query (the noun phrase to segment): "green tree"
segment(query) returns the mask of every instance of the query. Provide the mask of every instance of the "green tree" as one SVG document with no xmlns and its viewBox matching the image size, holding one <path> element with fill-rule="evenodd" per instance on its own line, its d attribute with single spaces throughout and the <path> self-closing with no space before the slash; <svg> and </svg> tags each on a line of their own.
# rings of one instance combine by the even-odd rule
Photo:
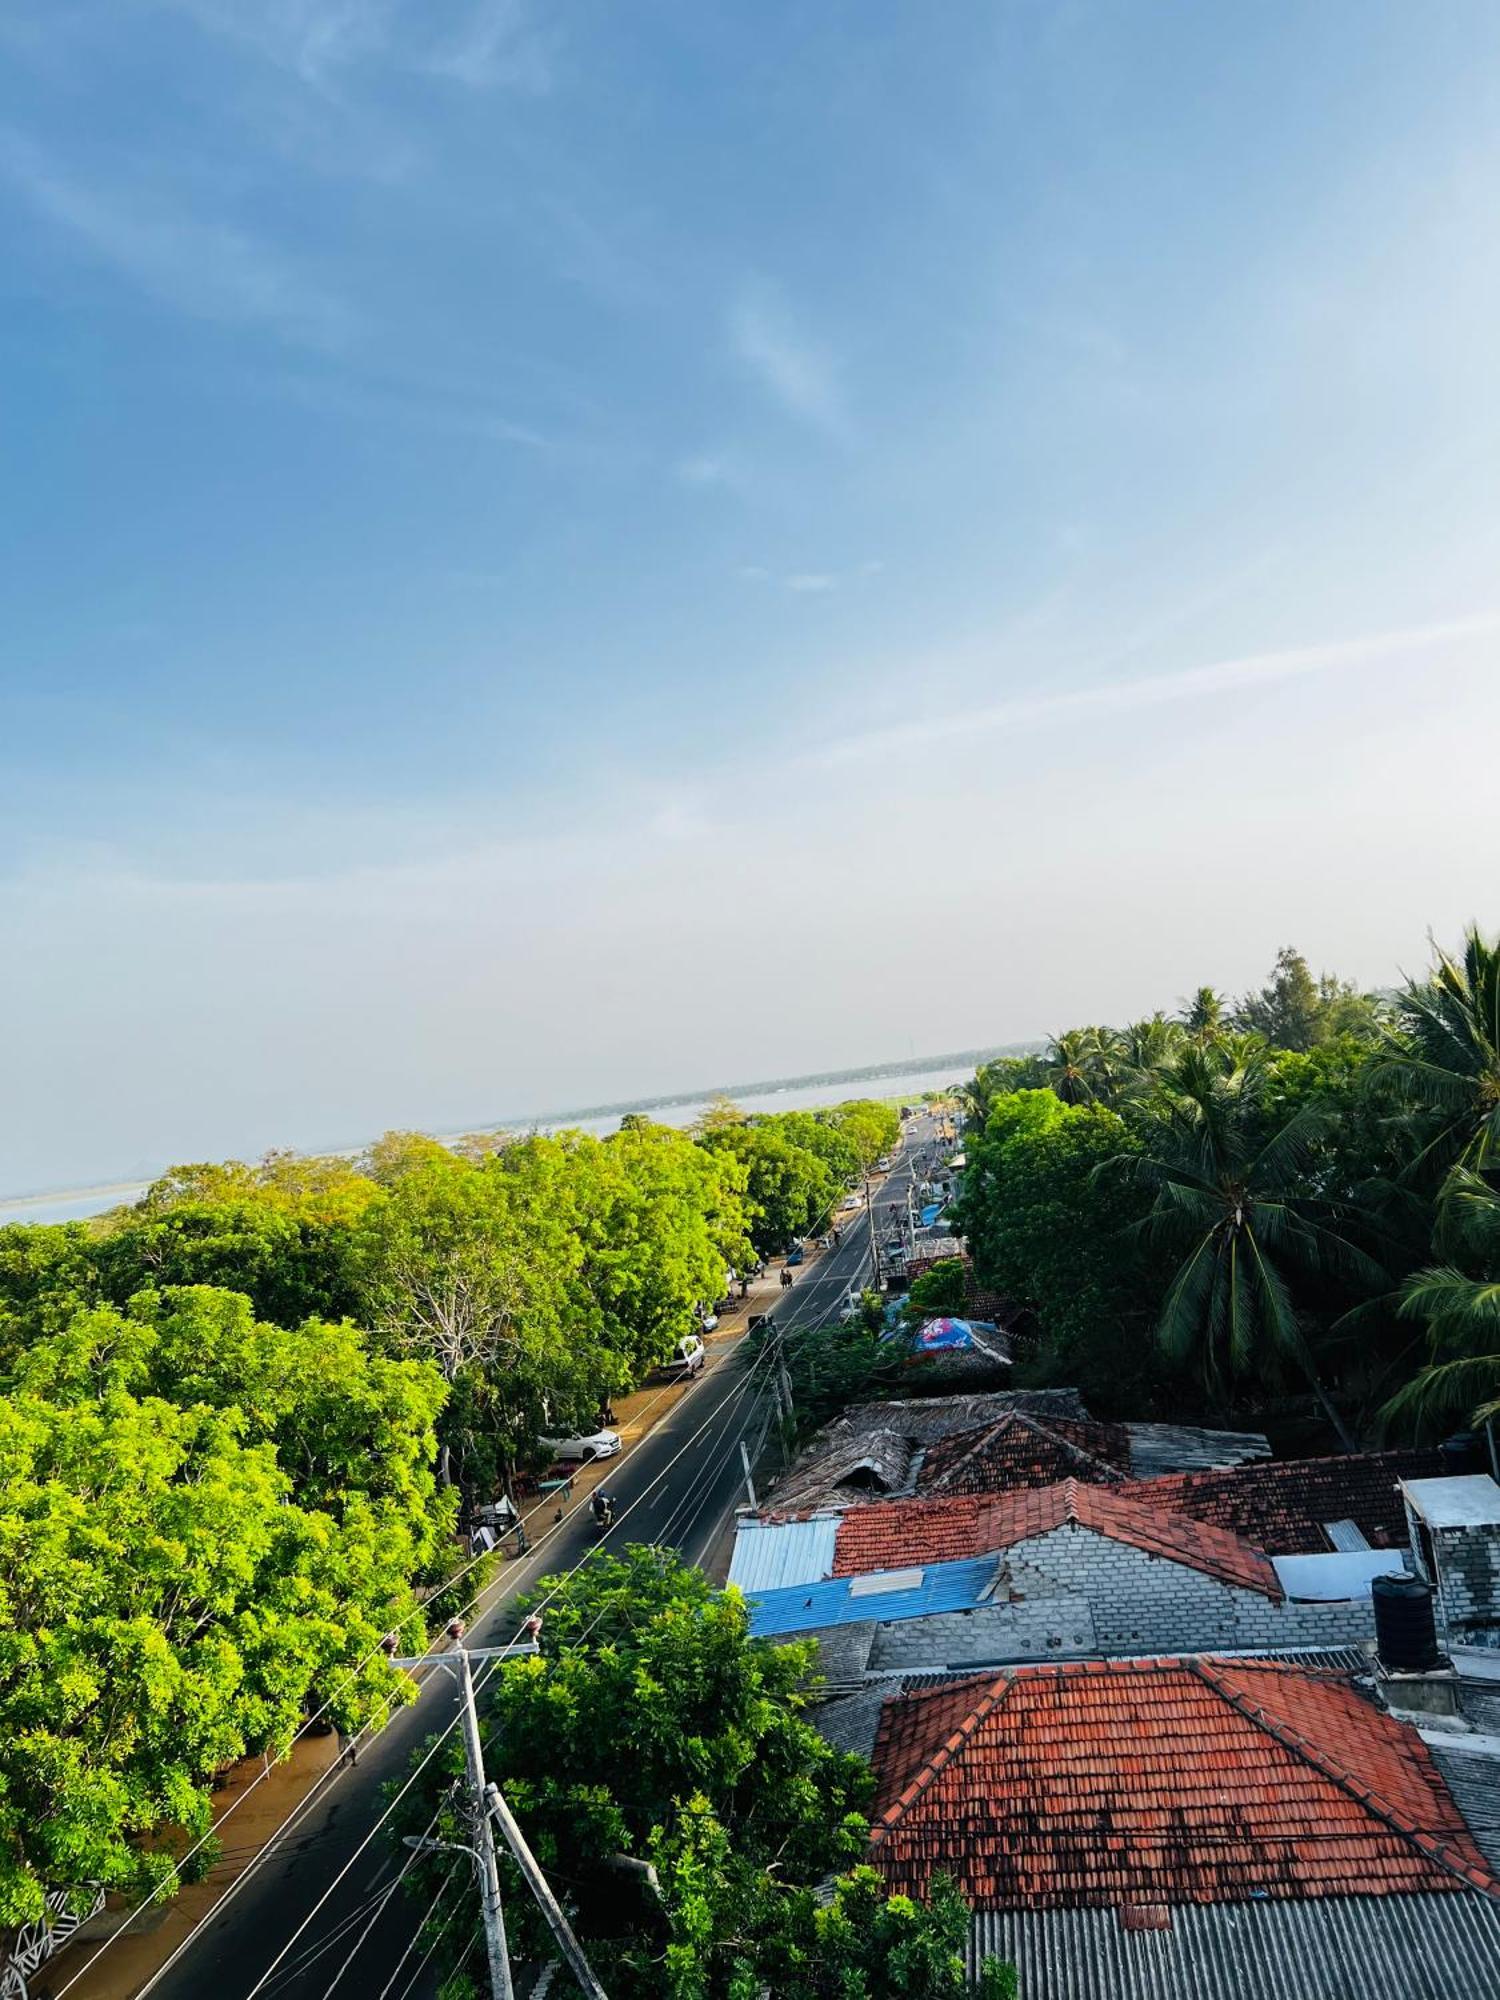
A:
<svg viewBox="0 0 1500 2000">
<path fill-rule="evenodd" d="M 501 1785 L 544 1869 L 570 1892 L 573 1921 L 605 1985 L 622 2000 L 739 2000 L 769 1983 L 777 1993 L 889 1996 L 893 2000 L 963 1991 L 951 1981 L 956 1919 L 950 1899 L 931 1917 L 888 1905 L 862 1874 L 835 1891 L 841 1917 L 818 1920 L 815 1885 L 860 1856 L 872 1781 L 862 1761 L 830 1749 L 804 1716 L 815 1648 L 755 1642 L 739 1594 L 718 1591 L 666 1551 L 636 1547 L 623 1559 L 597 1558 L 567 1580 L 543 1587 L 542 1655 L 501 1670 L 483 1717 L 487 1767 Z M 612 1857 L 622 1854 L 654 1868 L 661 1900 L 623 1908 Z M 442 1774 L 412 1796 L 410 1825 L 419 1830 L 437 1807 L 446 1838 L 462 1835 Z M 530 1899 L 519 1893 L 509 1903 L 521 1950 L 544 1943 Z M 443 1943 L 453 1962 L 470 1945 L 476 1913 L 470 1901 Z M 424 1862 L 415 1872 L 414 1893 L 427 1904 L 442 1878 L 442 1864 Z M 890 1946 L 883 1966 L 873 1956 L 874 1931 Z M 454 1749 L 447 1770 L 462 1768 Z"/>
<path fill-rule="evenodd" d="M 1254 1375 L 1265 1379 L 1289 1364 L 1306 1377 L 1346 1447 L 1353 1445 L 1321 1382 L 1289 1286 L 1292 1272 L 1376 1291 L 1383 1281 L 1379 1266 L 1331 1227 L 1325 1208 L 1296 1192 L 1327 1112 L 1310 1104 L 1265 1139 L 1255 1128 L 1265 1064 L 1243 1067 L 1221 1049 L 1192 1047 L 1164 1077 L 1139 1149 L 1109 1164 L 1114 1176 L 1155 1196 L 1141 1233 L 1149 1246 L 1182 1256 L 1166 1291 L 1157 1327 L 1158 1343 L 1175 1364 L 1193 1364 L 1212 1394 L 1221 1399 L 1235 1381 Z"/>
<path fill-rule="evenodd" d="M 62 1403 L 106 1397 L 112 1391 L 238 1413 L 237 1433 L 245 1442 L 270 1442 L 300 1501 L 339 1514 L 351 1493 L 394 1506 L 388 1526 L 411 1540 L 414 1570 L 427 1568 L 449 1523 L 450 1507 L 439 1508 L 430 1467 L 436 1450 L 435 1426 L 447 1393 L 440 1372 L 429 1362 L 374 1354 L 366 1336 L 351 1324 L 309 1320 L 292 1330 L 256 1320 L 248 1298 L 216 1288 L 188 1287 L 138 1293 L 125 1310 L 105 1305 L 80 1313 L 63 1331 L 32 1343 L 16 1367 L 12 1384 L 21 1391 Z"/>
<path fill-rule="evenodd" d="M 1451 1175 L 1438 1211 L 1436 1248 L 1448 1261 L 1413 1272 L 1404 1287 L 1399 1309 L 1404 1318 L 1424 1325 L 1428 1359 L 1413 1379 L 1386 1405 L 1386 1420 L 1423 1428 L 1455 1420 L 1487 1423 L 1500 1416 L 1500 1193 L 1476 1169 L 1459 1167 Z"/>
<path fill-rule="evenodd" d="M 1318 988 L 1304 957 L 1292 947 L 1283 947 L 1278 953 L 1268 985 L 1243 997 L 1236 1012 L 1238 1024 L 1276 1046 L 1301 1051 L 1309 1050 L 1320 1037 L 1320 1004 Z"/>
<path fill-rule="evenodd" d="M 1403 1108 L 1411 1135 L 1415 1171 L 1430 1181 L 1460 1163 L 1487 1173 L 1500 1169 L 1500 948 L 1470 925 L 1459 960 L 1440 950 L 1428 979 L 1409 982 L 1397 1000 L 1395 1026 L 1387 1032 L 1374 1071 L 1377 1084 Z"/>
<path fill-rule="evenodd" d="M 983 1962 L 978 1981 L 971 1985 L 965 1977 L 963 1950 L 971 1918 L 961 1894 L 945 1876 L 934 1877 L 925 1906 L 903 1895 L 889 1897 L 875 1869 L 862 1865 L 835 1883 L 830 1899 L 807 1894 L 797 1897 L 767 1984 L 778 2000 L 950 2000 L 1017 2000 L 1016 1968 L 991 1958 Z"/>
<path fill-rule="evenodd" d="M 1315 981 L 1302 954 L 1286 946 L 1279 952 L 1267 986 L 1243 998 L 1236 1013 L 1238 1024 L 1274 1046 L 1295 1051 L 1307 1051 L 1332 1038 L 1349 1034 L 1372 1042 L 1381 1030 L 1381 1007 L 1375 996 L 1361 993 L 1354 985 L 1325 972 Z"/>
<path fill-rule="evenodd" d="M 1117 1114 L 1095 1104 L 1066 1105 L 1050 1090 L 1023 1090 L 998 1100 L 982 1133 L 970 1137 L 962 1192 L 952 1210 L 955 1230 L 968 1241 L 978 1281 L 1033 1317 L 1042 1344 L 1035 1372 L 1040 1379 L 1075 1383 L 1101 1413 L 1137 1414 L 1161 1393 L 1160 1367 L 1142 1336 L 1152 1283 L 1126 1232 L 1147 1204 L 1121 1181 L 1099 1178 L 1094 1169 L 1137 1146 L 1130 1130 Z"/>
<path fill-rule="evenodd" d="M 241 1443 L 237 1410 L 189 1409 L 111 1389 L 96 1400 L 58 1404 L 22 1392 L 0 1399 L 0 1925 L 36 1918 L 48 1891 L 95 1885 L 136 1895 L 166 1884 L 175 1845 L 207 1831 L 210 1774 L 248 1751 L 284 1752 L 310 1705 L 331 1699 L 330 1719 L 351 1728 L 383 1716 L 408 1686 L 386 1664 L 377 1644 L 386 1629 L 420 1630 L 408 1584 L 411 1543 L 391 1536 L 389 1515 L 353 1497 L 339 1518 L 297 1506 L 271 1445 Z"/>
<path fill-rule="evenodd" d="M 1181 1022 L 1186 1032 L 1198 1042 L 1210 1040 L 1227 1025 L 1227 1010 L 1225 1000 L 1211 985 L 1199 986 L 1182 1007 Z"/>
<path fill-rule="evenodd" d="M 941 1259 L 913 1280 L 907 1294 L 906 1309 L 911 1317 L 924 1318 L 935 1315 L 961 1315 L 965 1309 L 968 1287 L 967 1267 L 961 1257 Z"/>
<path fill-rule="evenodd" d="M 702 1145 L 711 1152 L 728 1155 L 740 1162 L 745 1174 L 745 1205 L 751 1241 L 760 1255 L 774 1255 L 828 1214 L 837 1198 L 839 1183 L 823 1158 L 788 1139 L 772 1120 L 717 1127 L 703 1134 Z"/>
</svg>

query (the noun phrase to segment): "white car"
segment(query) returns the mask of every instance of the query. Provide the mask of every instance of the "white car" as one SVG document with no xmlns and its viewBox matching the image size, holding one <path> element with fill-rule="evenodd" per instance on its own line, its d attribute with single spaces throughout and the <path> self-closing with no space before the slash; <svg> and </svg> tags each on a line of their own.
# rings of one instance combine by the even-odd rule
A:
<svg viewBox="0 0 1500 2000">
<path fill-rule="evenodd" d="M 683 1376 L 692 1380 L 706 1364 L 706 1350 L 703 1340 L 699 1336 L 690 1335 L 679 1340 L 671 1358 L 664 1366 L 664 1372 L 676 1376 Z M 718 1322 L 711 1317 L 703 1323 L 705 1331 L 711 1330 Z"/>
<path fill-rule="evenodd" d="M 863 1204 L 862 1197 L 856 1193 L 850 1193 L 842 1202 L 840 1206 L 841 1212 L 849 1212 L 860 1208 Z"/>
<path fill-rule="evenodd" d="M 561 1438 L 543 1437 L 538 1441 L 550 1449 L 558 1460 L 584 1462 L 607 1458 L 618 1454 L 622 1448 L 621 1436 L 615 1430 L 604 1428 L 589 1434 Z"/>
</svg>

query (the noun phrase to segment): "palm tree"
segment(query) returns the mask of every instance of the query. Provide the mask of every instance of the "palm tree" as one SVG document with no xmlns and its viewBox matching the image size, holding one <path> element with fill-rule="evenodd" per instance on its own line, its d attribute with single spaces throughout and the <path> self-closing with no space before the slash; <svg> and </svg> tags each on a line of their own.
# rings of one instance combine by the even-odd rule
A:
<svg viewBox="0 0 1500 2000">
<path fill-rule="evenodd" d="M 1150 1016 L 1127 1025 L 1118 1038 L 1121 1057 L 1128 1068 L 1142 1076 L 1150 1076 L 1165 1069 L 1179 1051 L 1184 1035 L 1182 1024 L 1168 1018 L 1159 1010 Z"/>
<path fill-rule="evenodd" d="M 1403 1317 L 1426 1322 L 1429 1362 L 1390 1402 L 1382 1415 L 1387 1419 L 1411 1419 L 1420 1424 L 1455 1418 L 1485 1423 L 1500 1414 L 1500 1195 L 1480 1173 L 1460 1166 L 1449 1176 L 1439 1210 L 1435 1246 L 1450 1261 L 1417 1271 L 1406 1281 L 1397 1310 Z M 1459 1263 L 1477 1264 L 1485 1275 L 1471 1276 Z"/>
<path fill-rule="evenodd" d="M 1199 987 L 1184 1005 L 1181 1020 L 1183 1026 L 1192 1037 L 1200 1042 L 1211 1040 L 1225 1025 L 1227 1010 L 1223 996 L 1209 985 Z"/>
<path fill-rule="evenodd" d="M 1062 1101 L 1069 1104 L 1080 1104 L 1094 1101 L 1097 1076 L 1095 1039 L 1098 1031 L 1079 1029 L 1052 1036 L 1049 1040 L 1044 1059 L 1048 1084 Z"/>
<path fill-rule="evenodd" d="M 1397 1003 L 1397 1021 L 1373 1067 L 1376 1082 L 1402 1099 L 1421 1142 L 1414 1168 L 1443 1170 L 1459 1164 L 1485 1171 L 1500 1168 L 1500 946 L 1488 942 L 1473 924 L 1466 931 L 1461 962 L 1437 948 L 1437 963 L 1426 982 L 1409 981 Z"/>
<path fill-rule="evenodd" d="M 1261 1144 L 1253 1138 L 1265 1068 L 1261 1049 L 1252 1045 L 1246 1061 L 1223 1049 L 1190 1044 L 1159 1080 L 1143 1154 L 1107 1163 L 1156 1197 L 1141 1229 L 1147 1243 L 1183 1255 L 1168 1286 L 1156 1331 L 1161 1347 L 1178 1364 L 1195 1363 L 1209 1390 L 1221 1396 L 1234 1379 L 1292 1364 L 1306 1377 L 1346 1450 L 1354 1447 L 1316 1372 L 1290 1289 L 1289 1273 L 1379 1285 L 1379 1267 L 1332 1229 L 1313 1201 L 1292 1192 L 1327 1118 L 1319 1105 L 1304 1108 Z"/>
</svg>

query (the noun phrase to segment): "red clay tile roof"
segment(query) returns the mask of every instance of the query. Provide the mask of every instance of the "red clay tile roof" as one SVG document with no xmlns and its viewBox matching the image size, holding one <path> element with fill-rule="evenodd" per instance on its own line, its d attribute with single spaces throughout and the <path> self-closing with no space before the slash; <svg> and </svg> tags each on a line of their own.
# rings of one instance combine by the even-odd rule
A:
<svg viewBox="0 0 1500 2000">
<path fill-rule="evenodd" d="M 1228 1584 L 1258 1591 L 1278 1601 L 1284 1595 L 1271 1562 L 1259 1551 L 1222 1529 L 1134 1501 L 1135 1489 L 1101 1488 L 1069 1479 L 1048 1487 L 995 1496 L 969 1495 L 933 1500 L 894 1501 L 864 1506 L 843 1516 L 835 1542 L 835 1577 L 973 1557 L 1007 1548 L 1070 1524 L 1207 1573 Z"/>
<path fill-rule="evenodd" d="M 878 1784 L 871 1856 L 893 1890 L 922 1895 L 934 1872 L 948 1873 L 977 1910 L 1217 1902 L 1466 1889 L 1500 1892 L 1419 1736 L 1369 1703 L 1343 1678 L 1262 1660 L 1089 1661 L 1013 1670 L 896 1698 L 885 1705 L 874 1759 Z"/>
<path fill-rule="evenodd" d="M 986 1425 L 955 1433 L 929 1447 L 916 1480 L 918 1494 L 1003 1492 L 1021 1488 L 1045 1486 L 1070 1477 L 1098 1484 L 1114 1483 L 1130 1475 L 1129 1437 L 1123 1426 L 1063 1419 L 1038 1419 L 1013 1410 Z"/>
<path fill-rule="evenodd" d="M 1234 1532 L 1274 1555 L 1324 1551 L 1331 1546 L 1323 1525 L 1335 1520 L 1354 1519 L 1372 1546 L 1404 1546 L 1408 1537 L 1397 1480 L 1443 1475 L 1449 1464 L 1437 1447 L 1305 1460 L 1265 1461 L 1209 1471 L 1172 1475 L 1138 1483 L 1131 1490 L 1132 1499 L 1168 1508 Z"/>
</svg>

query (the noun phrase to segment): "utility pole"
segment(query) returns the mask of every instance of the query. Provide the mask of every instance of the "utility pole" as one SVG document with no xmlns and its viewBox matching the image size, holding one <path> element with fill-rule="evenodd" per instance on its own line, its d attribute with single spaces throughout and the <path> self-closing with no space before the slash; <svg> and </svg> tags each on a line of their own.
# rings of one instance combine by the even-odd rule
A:
<svg viewBox="0 0 1500 2000">
<path fill-rule="evenodd" d="M 475 1857 L 489 1963 L 492 2000 L 514 2000 L 497 1864 L 470 1660 L 463 1644 L 463 1623 L 457 1621 L 449 1628 L 457 1642 L 461 1720 L 475 1840 Z"/>
<path fill-rule="evenodd" d="M 497 1785 L 491 1782 L 486 1788 L 487 1809 L 499 1825 L 518 1867 L 531 1890 L 566 1962 L 588 2000 L 608 2000 L 608 1996 L 594 1974 L 580 1945 Z"/>
<path fill-rule="evenodd" d="M 750 1456 L 743 1438 L 740 1439 L 739 1448 L 750 1509 L 754 1511 L 758 1506 L 753 1482 Z"/>
</svg>

